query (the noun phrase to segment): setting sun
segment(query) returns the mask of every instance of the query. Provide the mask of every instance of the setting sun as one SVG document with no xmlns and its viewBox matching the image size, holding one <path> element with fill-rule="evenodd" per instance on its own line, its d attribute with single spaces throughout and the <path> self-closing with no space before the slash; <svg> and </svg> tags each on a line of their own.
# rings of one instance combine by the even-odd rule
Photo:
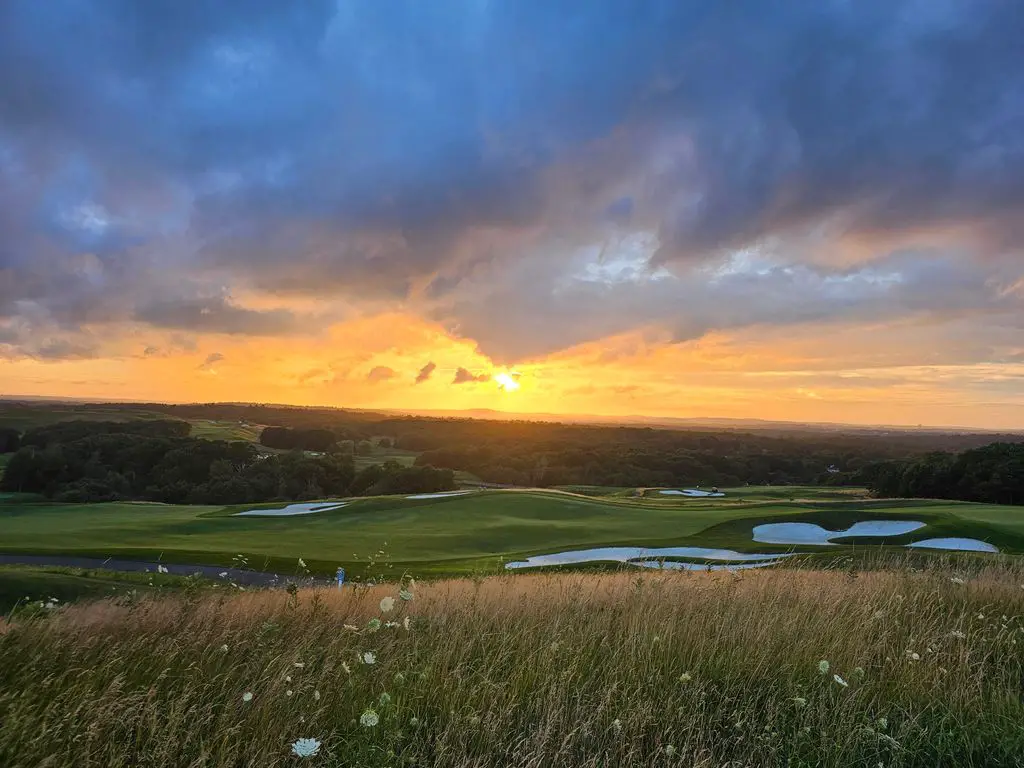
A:
<svg viewBox="0 0 1024 768">
<path fill-rule="evenodd" d="M 495 375 L 494 380 L 496 381 L 500 388 L 507 392 L 518 390 L 520 385 L 516 378 L 518 375 L 503 372 Z"/>
</svg>

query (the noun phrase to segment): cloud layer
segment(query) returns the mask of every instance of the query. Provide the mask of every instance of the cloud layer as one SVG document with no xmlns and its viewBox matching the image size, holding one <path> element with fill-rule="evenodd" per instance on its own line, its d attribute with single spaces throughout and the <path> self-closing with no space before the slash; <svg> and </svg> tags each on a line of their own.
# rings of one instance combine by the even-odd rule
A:
<svg viewBox="0 0 1024 768">
<path fill-rule="evenodd" d="M 450 0 L 392 2 L 229 0 L 213 4 L 85 0 L 52 4 L 15 0 L 0 7 L 0 357 L 48 360 L 117 357 L 128 347 L 154 359 L 176 348 L 167 335 L 312 338 L 341 320 L 402 309 L 471 342 L 499 365 L 536 360 L 594 340 L 636 331 L 667 345 L 752 328 L 827 327 L 881 320 L 929 325 L 955 323 L 981 338 L 1004 339 L 1021 330 L 1024 302 L 1021 242 L 1024 226 L 1024 6 L 1010 0 L 824 0 L 778 4 L 676 0 L 548 3 Z M 1020 347 L 993 342 L 972 363 L 1011 359 Z M 432 362 L 413 378 L 419 384 L 431 377 Z"/>
</svg>

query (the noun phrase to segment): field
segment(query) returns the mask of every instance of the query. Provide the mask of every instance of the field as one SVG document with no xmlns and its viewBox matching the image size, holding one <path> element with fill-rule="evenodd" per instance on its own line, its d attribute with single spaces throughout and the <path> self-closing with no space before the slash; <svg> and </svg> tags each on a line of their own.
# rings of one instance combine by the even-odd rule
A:
<svg viewBox="0 0 1024 768">
<path fill-rule="evenodd" d="M 896 560 L 883 570 L 860 574 L 797 569 L 729 574 L 648 573 L 537 575 L 418 584 L 337 590 L 257 593 L 66 607 L 37 620 L 16 619 L 0 631 L 0 763 L 8 768 L 48 765 L 153 768 L 165 766 L 451 766 L 455 767 L 754 766 L 953 768 L 1019 766 L 1024 755 L 1024 705 L 1019 692 L 1024 669 L 1023 571 L 1019 564 L 996 564 L 971 571 L 909 568 Z M 293 748 L 317 753 L 301 760 Z"/>
<path fill-rule="evenodd" d="M 0 500 L 3 552 L 90 556 L 228 565 L 237 554 L 245 555 L 253 567 L 290 573 L 301 556 L 313 571 L 330 575 L 341 565 L 357 573 L 372 558 L 417 574 L 451 574 L 501 570 L 503 561 L 534 555 L 601 546 L 695 546 L 729 548 L 741 552 L 787 552 L 794 547 L 753 543 L 752 526 L 765 521 L 805 521 L 837 529 L 861 520 L 910 519 L 928 523 L 926 528 L 887 541 L 896 544 L 937 536 L 966 536 L 991 542 L 1005 552 L 1024 552 L 1024 515 L 1011 507 L 917 500 L 875 501 L 862 498 L 814 500 L 815 488 L 765 489 L 762 499 L 751 489 L 730 490 L 724 499 L 654 499 L 619 496 L 595 497 L 556 491 L 480 491 L 461 496 L 413 500 L 403 497 L 373 497 L 355 500 L 340 508 L 309 515 L 276 518 L 238 517 L 233 513 L 254 507 L 181 506 L 136 503 L 70 504 Z M 877 539 L 851 542 L 876 550 Z M 778 492 L 803 501 L 780 501 Z M 813 548 L 809 551 L 836 552 L 836 548 Z"/>
</svg>

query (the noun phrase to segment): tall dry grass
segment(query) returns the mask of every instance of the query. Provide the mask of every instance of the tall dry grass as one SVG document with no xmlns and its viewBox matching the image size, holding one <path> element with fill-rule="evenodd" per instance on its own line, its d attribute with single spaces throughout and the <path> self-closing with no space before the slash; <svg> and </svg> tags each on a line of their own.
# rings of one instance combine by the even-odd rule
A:
<svg viewBox="0 0 1024 768">
<path fill-rule="evenodd" d="M 624 572 L 606 575 L 527 575 L 415 585 L 413 600 L 382 614 L 380 598 L 397 595 L 398 586 L 154 600 L 126 606 L 107 602 L 65 609 L 45 619 L 14 621 L 0 637 L 0 762 L 1 766 L 399 766 L 1009 766 L 1024 765 L 1024 568 L 1005 563 L 973 574 L 959 583 L 954 572 L 895 570 L 866 573 L 776 570 L 729 574 Z M 292 754 L 291 745 L 299 738 L 317 738 L 320 752 L 305 759 Z"/>
</svg>

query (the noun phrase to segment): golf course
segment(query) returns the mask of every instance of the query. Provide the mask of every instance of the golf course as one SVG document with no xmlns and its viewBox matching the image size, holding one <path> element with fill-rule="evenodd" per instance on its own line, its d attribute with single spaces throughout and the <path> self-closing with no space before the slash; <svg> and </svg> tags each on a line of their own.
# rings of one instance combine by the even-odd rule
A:
<svg viewBox="0 0 1024 768">
<path fill-rule="evenodd" d="M 16 497 L 0 498 L 1 554 L 72 556 L 228 566 L 242 555 L 252 568 L 291 574 L 299 557 L 313 574 L 331 575 L 339 565 L 356 573 L 372 559 L 419 576 L 501 571 L 509 563 L 533 556 L 610 547 L 651 548 L 654 559 L 662 548 L 690 548 L 668 560 L 714 561 L 721 558 L 696 551 L 700 548 L 725 549 L 739 554 L 834 554 L 838 549 L 896 547 L 938 539 L 967 538 L 1005 554 L 1024 552 L 1024 522 L 1012 507 L 927 500 L 873 500 L 853 489 L 749 487 L 723 490 L 724 496 L 715 498 L 645 495 L 619 490 L 603 497 L 556 490 L 477 490 L 459 493 L 357 498 L 296 505 L 297 513 L 280 503 L 218 506 L 122 502 L 65 505 Z M 764 543 L 753 538 L 754 528 L 765 523 L 798 523 L 836 532 L 827 543 Z M 844 530 L 869 521 L 911 521 L 920 525 L 913 530 L 892 535 L 840 535 Z"/>
</svg>

